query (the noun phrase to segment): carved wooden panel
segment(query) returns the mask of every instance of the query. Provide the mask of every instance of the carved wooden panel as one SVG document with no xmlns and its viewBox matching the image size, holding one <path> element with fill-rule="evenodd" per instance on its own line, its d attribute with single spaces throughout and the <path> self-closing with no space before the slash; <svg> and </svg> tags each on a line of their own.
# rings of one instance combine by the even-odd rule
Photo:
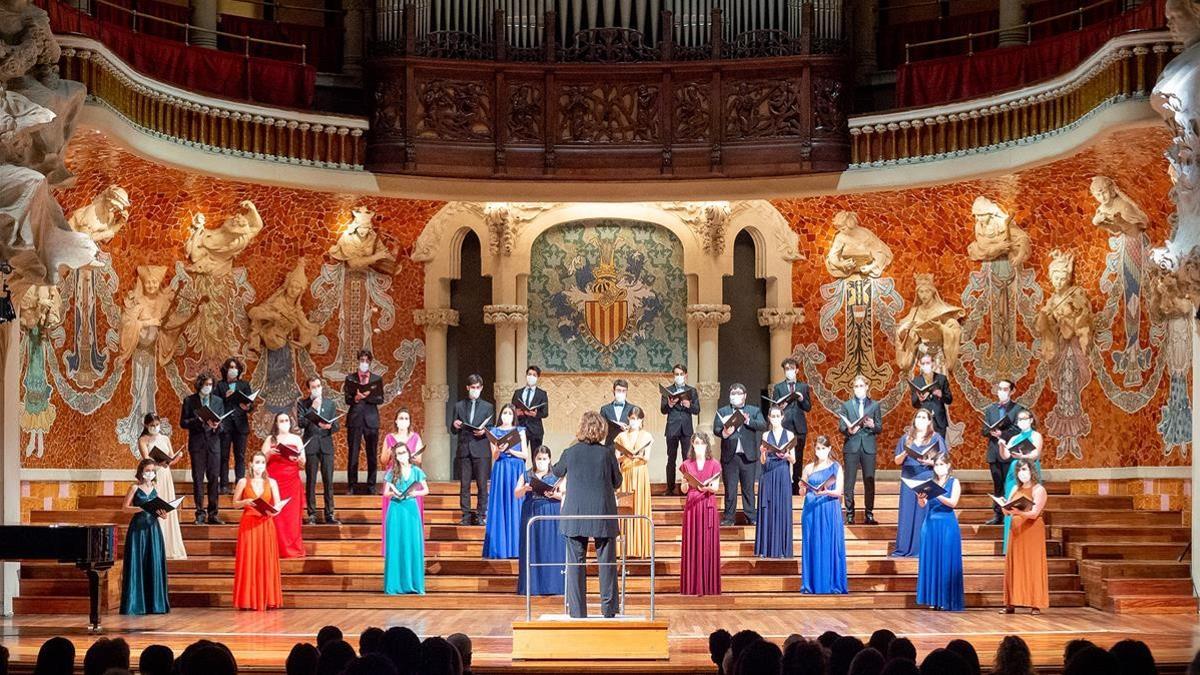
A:
<svg viewBox="0 0 1200 675">
<path fill-rule="evenodd" d="M 674 137 L 676 142 L 704 142 L 709 140 L 711 135 L 711 121 L 709 103 L 711 86 L 708 81 L 691 81 L 676 84 L 674 90 L 674 105 L 673 109 L 674 125 Z"/>
<path fill-rule="evenodd" d="M 402 137 L 405 131 L 405 91 L 402 80 L 389 77 L 376 83 L 374 88 L 371 127 L 372 134 L 377 138 Z"/>
<path fill-rule="evenodd" d="M 492 100 L 487 88 L 482 82 L 437 78 L 418 82 L 417 87 L 416 137 L 455 141 L 487 141 L 493 139 L 492 118 Z"/>
<path fill-rule="evenodd" d="M 659 86 L 655 84 L 633 83 L 590 82 L 560 86 L 559 98 L 559 120 L 558 141 L 565 143 L 596 144 L 601 143 L 652 143 L 659 139 L 658 110 Z"/>
<path fill-rule="evenodd" d="M 726 87 L 725 104 L 725 132 L 727 140 L 801 136 L 803 132 L 802 99 L 800 82 L 793 78 L 743 80 Z"/>
<path fill-rule="evenodd" d="M 813 135 L 844 135 L 846 131 L 846 119 L 844 93 L 845 89 L 843 83 L 839 80 L 827 77 L 814 77 L 813 82 Z"/>
<path fill-rule="evenodd" d="M 510 142 L 523 142 L 538 143 L 542 142 L 542 120 L 543 114 L 542 105 L 543 95 L 540 83 L 526 82 L 513 82 L 508 84 L 508 108 L 506 122 L 507 137 Z"/>
</svg>

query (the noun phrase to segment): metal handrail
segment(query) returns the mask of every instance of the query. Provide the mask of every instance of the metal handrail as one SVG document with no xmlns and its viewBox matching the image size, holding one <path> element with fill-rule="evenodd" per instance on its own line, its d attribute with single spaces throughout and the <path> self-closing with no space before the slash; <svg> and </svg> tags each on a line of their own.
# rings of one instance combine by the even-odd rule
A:
<svg viewBox="0 0 1200 675">
<path fill-rule="evenodd" d="M 234 0 L 232 1 L 261 6 L 282 10 L 290 10 L 329 14 L 335 14 L 344 16 L 346 13 L 346 9 L 333 9 L 284 4 L 282 3 L 266 2 L 262 0 Z"/>
<path fill-rule="evenodd" d="M 655 526 L 651 517 L 643 514 L 591 515 L 551 515 L 544 514 L 531 517 L 526 524 L 525 579 L 526 621 L 532 621 L 532 586 L 531 567 L 587 567 L 587 562 L 570 563 L 565 560 L 561 563 L 531 563 L 532 525 L 539 521 L 594 520 L 644 520 L 649 524 L 651 541 L 654 541 Z M 627 572 L 627 558 L 622 548 L 619 562 L 603 563 L 597 560 L 595 564 L 599 566 L 621 566 L 620 596 L 618 613 L 623 614 L 625 607 Z M 638 561 L 633 564 L 649 564 L 650 570 L 649 605 L 649 619 L 653 620 L 655 616 L 655 550 L 651 545 L 649 561 Z M 566 593 L 564 588 L 564 609 L 566 606 Z M 613 544 L 623 538 L 617 536 Z"/>
<path fill-rule="evenodd" d="M 974 39 L 995 34 L 1006 33 L 1022 29 L 1026 30 L 1026 45 L 1032 41 L 1032 27 L 1074 16 L 1078 17 L 1079 22 L 1076 30 L 1083 30 L 1083 13 L 1092 9 L 1124 0 L 1099 0 L 1091 4 L 1082 6 L 1070 11 L 1033 21 L 1029 21 L 1009 27 L 1004 27 L 976 33 L 971 32 L 961 35 L 914 43 L 905 43 L 905 63 L 911 63 L 910 50 L 913 48 L 944 44 L 966 40 L 968 44 L 968 57 L 974 53 L 973 44 Z"/>
<path fill-rule="evenodd" d="M 307 45 L 283 42 L 230 33 L 214 29 L 210 29 L 189 23 L 180 22 L 139 12 L 135 9 L 122 6 L 106 0 L 91 0 L 94 4 L 104 5 L 131 14 L 133 29 L 137 33 L 137 19 L 149 20 L 185 29 L 184 45 L 190 45 L 190 32 L 194 31 L 243 40 L 245 44 L 245 57 L 250 57 L 250 44 L 252 43 L 299 49 L 301 53 L 300 65 L 306 65 Z"/>
</svg>

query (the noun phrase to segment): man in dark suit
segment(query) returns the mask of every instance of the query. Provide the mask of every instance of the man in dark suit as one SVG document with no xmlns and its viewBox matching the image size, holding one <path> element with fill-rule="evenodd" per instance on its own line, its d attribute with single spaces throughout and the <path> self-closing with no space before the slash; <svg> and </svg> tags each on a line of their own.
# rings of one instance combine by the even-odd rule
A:
<svg viewBox="0 0 1200 675">
<path fill-rule="evenodd" d="M 372 353 L 364 348 L 358 352 L 358 369 L 356 373 L 348 375 L 344 384 L 345 402 L 348 408 L 346 417 L 348 453 L 347 471 L 348 479 L 348 494 L 363 494 L 358 485 L 359 450 L 362 446 L 366 454 L 367 474 L 367 484 L 365 493 L 376 494 L 377 448 L 380 424 L 378 406 L 383 403 L 382 378 L 371 371 Z M 375 386 L 371 390 L 361 389 L 352 395 L 352 384 L 360 387 Z"/>
<path fill-rule="evenodd" d="M 980 434 L 987 439 L 986 461 L 990 470 L 993 486 L 993 495 L 1005 496 L 1004 487 L 1010 461 L 1005 461 L 1000 454 L 1000 443 L 1006 441 L 1017 433 L 1017 417 L 1025 408 L 1011 399 L 1015 394 L 1015 384 L 1009 380 L 1001 379 L 995 386 L 996 402 L 989 404 L 983 412 L 984 422 Z M 999 505 L 993 505 L 994 516 L 986 524 L 1000 524 L 1004 520 Z"/>
<path fill-rule="evenodd" d="M 948 427 L 948 421 L 947 406 L 951 404 L 953 399 L 948 378 L 943 373 L 933 373 L 933 357 L 927 353 L 922 353 L 919 359 L 920 374 L 913 378 L 914 387 L 910 385 L 911 403 L 913 408 L 923 408 L 929 410 L 932 416 L 933 429 L 945 439 Z M 933 388 L 924 392 L 917 392 L 918 387 L 922 388 L 931 384 Z"/>
<path fill-rule="evenodd" d="M 615 379 L 613 385 L 613 401 L 601 407 L 600 413 L 606 422 L 607 426 L 607 431 L 604 444 L 612 450 L 615 437 L 628 425 L 628 412 L 635 405 L 627 401 L 628 382 L 623 379 Z"/>
<path fill-rule="evenodd" d="M 743 512 L 750 525 L 756 525 L 755 485 L 759 470 L 759 458 L 760 434 L 767 426 L 759 407 L 746 404 L 746 386 L 736 382 L 729 388 L 729 405 L 718 409 L 714 419 L 713 432 L 721 441 L 722 478 L 725 491 L 722 525 L 733 525 L 739 484 L 741 488 Z M 745 418 L 745 423 L 732 427 L 730 417 L 739 410 Z"/>
<path fill-rule="evenodd" d="M 575 444 L 565 449 L 553 472 L 560 479 L 567 478 L 569 495 L 564 501 L 561 511 L 562 515 L 615 516 L 617 512 L 615 492 L 622 484 L 620 465 L 611 449 L 601 444 L 605 437 L 607 424 L 600 414 L 590 411 L 583 413 Z M 621 530 L 616 519 L 566 520 L 560 522 L 560 531 L 566 537 L 568 549 L 565 588 L 566 599 L 571 618 L 587 617 L 586 592 L 586 568 L 576 563 L 585 563 L 589 539 L 594 540 L 600 577 L 601 609 L 604 617 L 611 618 L 618 613 L 617 572 L 615 565 L 615 540 Z"/>
<path fill-rule="evenodd" d="M 490 466 L 490 444 L 484 426 L 495 423 L 495 411 L 492 404 L 482 399 L 483 380 L 477 373 L 467 377 L 467 399 L 458 401 L 455 405 L 450 431 L 457 439 L 455 459 L 459 464 L 461 525 L 483 525 L 488 497 L 488 485 Z M 476 509 L 470 509 L 470 486 L 473 479 L 476 485 Z"/>
<path fill-rule="evenodd" d="M 882 431 L 882 415 L 879 403 L 870 399 L 868 395 L 868 383 L 862 375 L 853 378 L 854 397 L 843 403 L 839 412 L 839 429 L 844 435 L 843 453 L 845 458 L 844 490 L 846 507 L 846 524 L 855 524 L 855 484 L 860 466 L 862 470 L 865 495 L 865 525 L 877 525 L 873 512 L 875 489 L 876 436 Z"/>
<path fill-rule="evenodd" d="M 213 391 L 213 378 L 208 372 L 199 374 L 194 382 L 195 393 L 183 399 L 179 425 L 188 430 L 188 450 L 191 463 L 191 472 L 195 510 L 195 524 L 224 524 L 218 514 L 218 506 L 220 475 L 220 434 L 222 423 L 218 421 L 206 421 L 199 416 L 200 408 L 205 407 L 219 417 L 225 413 L 222 401 Z M 206 510 L 204 500 L 206 479 L 208 501 Z"/>
<path fill-rule="evenodd" d="M 667 482 L 666 495 L 679 495 L 676 470 L 679 448 L 686 448 L 694 431 L 692 416 L 700 414 L 699 395 L 695 388 L 687 384 L 687 368 L 681 364 L 675 364 L 673 368 L 673 385 L 669 390 L 673 392 L 673 396 L 661 395 L 660 412 L 666 415 L 665 437 L 667 446 L 666 478 Z"/>
<path fill-rule="evenodd" d="M 248 397 L 252 392 L 250 385 L 242 378 L 245 374 L 245 365 L 235 357 L 231 357 L 221 365 L 222 383 L 214 389 L 224 408 L 230 414 L 224 421 L 220 434 L 220 490 L 222 494 L 230 495 L 234 484 L 245 476 L 246 445 L 250 429 L 248 417 L 251 405 L 243 403 L 236 404 L 229 400 L 234 391 L 239 391 Z M 231 454 L 234 461 L 234 481 L 230 480 L 229 475 Z"/>
<path fill-rule="evenodd" d="M 543 420 L 548 416 L 548 393 L 537 386 L 541 371 L 537 365 L 532 365 L 527 368 L 526 375 L 527 383 L 525 387 L 514 392 L 512 398 L 512 402 L 517 411 L 517 425 L 524 426 L 530 457 L 543 444 L 544 434 Z"/>
<path fill-rule="evenodd" d="M 313 524 L 316 520 L 316 483 L 319 470 L 323 488 L 324 514 L 324 524 L 341 524 L 335 515 L 335 506 L 332 486 L 333 482 L 334 447 L 332 435 L 338 431 L 337 410 L 333 401 L 323 396 L 322 380 L 315 376 L 308 379 L 309 396 L 298 401 L 298 423 L 304 439 L 307 508 L 307 524 Z M 307 416 L 310 410 L 314 410 L 323 418 L 331 422 L 311 421 Z"/>
<path fill-rule="evenodd" d="M 812 407 L 810 386 L 805 383 L 797 381 L 799 365 L 795 358 L 787 357 L 781 364 L 785 374 L 785 380 L 773 385 L 771 398 L 777 402 L 785 397 L 792 397 L 784 408 L 783 427 L 796 435 L 796 461 L 792 468 L 792 494 L 798 495 L 800 482 L 805 464 L 803 457 L 807 436 L 807 414 Z"/>
</svg>

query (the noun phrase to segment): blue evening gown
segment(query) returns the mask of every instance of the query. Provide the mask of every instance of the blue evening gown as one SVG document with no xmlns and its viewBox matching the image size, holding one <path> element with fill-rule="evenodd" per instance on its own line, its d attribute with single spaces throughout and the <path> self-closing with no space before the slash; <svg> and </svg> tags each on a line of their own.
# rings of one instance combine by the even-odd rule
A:
<svg viewBox="0 0 1200 675">
<path fill-rule="evenodd" d="M 810 489 L 806 492 L 802 515 L 802 592 L 816 594 L 844 594 L 848 592 L 844 527 L 840 499 L 836 497 L 818 496 Z M 839 464 L 835 462 L 825 469 L 811 472 L 807 481 L 810 485 L 820 485 L 838 472 Z"/>
<path fill-rule="evenodd" d="M 125 536 L 120 614 L 159 614 L 169 612 L 167 565 L 164 538 L 156 515 L 143 510 L 132 516 Z M 139 507 L 157 497 L 157 491 L 153 489 L 147 494 L 137 487 L 132 504 Z"/>
<path fill-rule="evenodd" d="M 530 562 L 537 564 L 550 563 L 564 563 L 566 542 L 560 531 L 560 521 L 544 520 L 534 523 L 532 530 L 532 545 L 530 549 Z M 531 492 L 522 499 L 519 545 L 519 562 L 518 593 L 523 595 L 526 591 L 526 525 L 532 517 L 542 515 L 559 515 L 561 507 L 559 500 L 539 496 Z M 531 569 L 532 585 L 530 595 L 561 595 L 564 591 L 564 566 L 538 566 Z M 551 472 L 540 480 L 553 486 L 558 480 Z M 525 479 L 527 485 L 532 472 L 526 472 Z"/>
<path fill-rule="evenodd" d="M 754 552 L 756 556 L 767 558 L 793 558 L 793 514 L 791 484 L 791 464 L 771 453 L 759 478 L 759 485 Z M 768 440 L 777 447 L 790 440 L 791 434 L 784 429 L 782 438 L 777 439 L 768 435 Z"/>
<path fill-rule="evenodd" d="M 926 517 L 926 509 L 919 506 L 914 492 L 901 481 L 899 488 L 899 504 L 897 534 L 893 551 L 891 555 L 895 557 L 914 557 L 919 553 L 922 524 Z M 902 478 L 926 480 L 933 477 L 933 470 L 906 456 L 901 469 Z M 935 445 L 938 453 L 945 451 L 946 447 L 943 438 L 935 432 L 930 445 Z M 903 452 L 908 436 L 902 436 L 898 442 L 895 454 Z"/>
<path fill-rule="evenodd" d="M 498 456 L 491 469 L 483 553 L 485 559 L 517 559 L 519 555 L 521 517 L 522 503 L 514 494 L 518 479 L 522 476 L 525 470 L 525 461 L 508 453 L 511 451 L 521 451 L 521 445 L 517 444 Z M 503 437 L 507 432 L 495 427 L 488 430 L 493 440 Z"/>
<path fill-rule="evenodd" d="M 925 520 L 921 535 L 917 590 L 917 603 L 942 610 L 961 611 L 965 605 L 962 544 L 961 531 L 955 510 L 945 505 L 938 499 L 931 499 L 927 505 L 928 514 Z M 947 493 L 951 493 L 957 479 L 950 476 L 945 486 Z"/>
</svg>

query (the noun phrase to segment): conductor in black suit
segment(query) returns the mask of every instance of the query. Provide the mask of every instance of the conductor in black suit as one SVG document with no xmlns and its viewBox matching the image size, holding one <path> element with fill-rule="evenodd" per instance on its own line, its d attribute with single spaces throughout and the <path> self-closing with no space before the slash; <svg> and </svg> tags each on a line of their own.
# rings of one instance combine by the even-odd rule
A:
<svg viewBox="0 0 1200 675">
<path fill-rule="evenodd" d="M 614 440 L 628 424 L 628 413 L 635 406 L 627 401 L 628 382 L 624 379 L 616 379 L 613 383 L 613 401 L 601 407 L 600 414 L 606 423 L 606 432 L 604 440 L 604 444 L 612 451 Z"/>
<path fill-rule="evenodd" d="M 600 414 L 589 411 L 582 414 L 575 444 L 565 449 L 553 472 L 560 479 L 567 478 L 567 487 L 561 511 L 564 516 L 590 515 L 615 516 L 617 512 L 615 492 L 623 484 L 620 467 L 613 451 L 602 443 L 606 434 L 607 423 Z M 586 590 L 586 555 L 589 539 L 594 539 L 600 578 L 601 610 L 605 618 L 617 616 L 618 608 L 617 570 L 615 566 L 615 539 L 620 534 L 617 519 L 561 520 L 560 529 L 568 543 L 565 591 L 569 613 L 574 619 L 587 617 Z"/>
<path fill-rule="evenodd" d="M 477 374 L 470 374 L 467 379 L 467 399 L 456 402 L 449 432 L 457 438 L 455 459 L 459 465 L 461 525 L 483 525 L 488 499 L 488 485 L 490 466 L 490 443 L 484 428 L 474 429 L 469 427 L 481 427 L 495 422 L 495 412 L 492 404 L 482 399 L 483 379 Z M 476 509 L 470 507 L 470 486 L 473 479 L 476 485 Z M 464 428 L 464 424 L 471 426 Z"/>
<path fill-rule="evenodd" d="M 933 357 L 927 353 L 922 353 L 918 362 L 922 372 L 912 380 L 918 387 L 933 386 L 928 391 L 918 392 L 915 387 L 910 387 L 912 408 L 923 408 L 930 411 L 934 430 L 945 439 L 948 427 L 947 406 L 952 403 L 952 395 L 948 378 L 943 373 L 933 373 Z"/>
<path fill-rule="evenodd" d="M 695 388 L 687 384 L 687 368 L 681 364 L 675 364 L 673 368 L 673 386 L 669 389 L 676 394 L 670 397 L 662 394 L 660 404 L 660 412 L 667 416 L 665 434 L 667 449 L 666 480 L 666 495 L 679 494 L 676 472 L 677 460 L 680 447 L 686 448 L 694 431 L 692 416 L 700 414 L 699 395 Z"/>
<path fill-rule="evenodd" d="M 542 445 L 544 436 L 543 420 L 548 416 L 548 393 L 537 386 L 541 371 L 537 365 L 532 365 L 527 368 L 526 373 L 527 382 L 526 387 L 519 389 L 513 393 L 512 401 L 517 411 L 518 417 L 516 424 L 524 427 L 528 446 L 527 450 L 532 454 Z"/>
<path fill-rule="evenodd" d="M 297 404 L 299 426 L 302 431 L 304 443 L 306 483 L 307 523 L 314 524 L 316 519 L 316 484 L 319 471 L 323 487 L 324 513 L 324 524 L 341 524 L 335 515 L 335 505 L 332 487 L 333 479 L 334 445 L 332 435 L 338 431 L 337 410 L 333 401 L 323 396 L 322 379 L 313 375 L 307 382 L 309 397 L 300 399 Z M 307 416 L 308 412 L 314 409 L 322 418 L 332 420 L 328 423 L 311 421 Z"/>
<path fill-rule="evenodd" d="M 796 435 L 796 460 L 792 469 L 792 495 L 799 495 L 799 485 L 805 464 L 803 457 L 807 436 L 807 412 L 811 411 L 812 404 L 810 386 L 797 380 L 799 365 L 796 359 L 789 357 L 783 360 L 781 364 L 785 374 L 785 380 L 773 385 L 771 398 L 777 401 L 794 393 L 795 397 L 784 408 L 783 427 Z"/>
<path fill-rule="evenodd" d="M 213 391 L 213 377 L 206 371 L 197 376 L 194 382 L 195 393 L 183 399 L 179 425 L 188 430 L 188 450 L 191 463 L 191 472 L 195 510 L 195 524 L 224 524 L 218 514 L 218 504 L 220 481 L 220 442 L 221 422 L 207 422 L 199 417 L 200 408 L 206 407 L 219 417 L 225 413 L 222 401 Z M 205 510 L 204 496 L 206 479 L 208 503 Z"/>
<path fill-rule="evenodd" d="M 759 470 L 760 433 L 767 428 L 759 407 L 746 404 L 746 386 L 736 382 L 729 388 L 729 405 L 719 409 L 714 418 L 713 433 L 721 439 L 721 452 L 722 478 L 725 491 L 723 525 L 733 525 L 739 485 L 742 493 L 743 512 L 750 525 L 756 524 L 755 486 Z M 731 416 L 739 410 L 745 418 L 744 424 L 735 427 L 725 426 Z"/>
<path fill-rule="evenodd" d="M 220 436 L 220 488 L 222 494 L 230 495 L 234 484 L 245 476 L 246 445 L 250 429 L 248 416 L 251 406 L 247 404 L 238 405 L 229 400 L 236 390 L 247 396 L 253 392 L 249 383 L 242 379 L 246 372 L 244 364 L 236 358 L 230 357 L 221 366 L 222 382 L 215 390 L 229 416 L 224 420 Z M 229 480 L 229 467 L 231 455 L 234 463 L 234 481 Z"/>
<path fill-rule="evenodd" d="M 348 408 L 346 417 L 348 454 L 347 470 L 349 494 L 362 494 L 358 484 L 359 451 L 361 446 L 365 451 L 367 468 L 367 493 L 376 494 L 377 449 L 380 424 L 378 406 L 383 403 L 382 378 L 370 370 L 373 355 L 368 349 L 358 351 L 358 368 L 356 373 L 347 376 L 344 387 L 345 403 Z M 352 385 L 363 388 L 352 394 Z M 375 388 L 366 391 L 365 386 L 373 384 Z"/>
</svg>

